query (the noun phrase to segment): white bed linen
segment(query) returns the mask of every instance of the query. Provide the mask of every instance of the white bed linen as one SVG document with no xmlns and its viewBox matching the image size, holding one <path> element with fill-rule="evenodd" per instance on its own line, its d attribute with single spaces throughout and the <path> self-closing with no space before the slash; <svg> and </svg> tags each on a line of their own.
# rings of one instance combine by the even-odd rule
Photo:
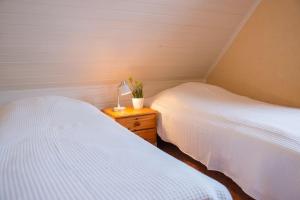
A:
<svg viewBox="0 0 300 200">
<path fill-rule="evenodd" d="M 192 200 L 209 199 L 215 200 L 220 199 L 232 199 L 225 187 L 214 180 L 198 172 L 166 154 L 116 123 L 92 106 L 82 102 L 61 97 L 39 97 L 13 102 L 0 109 L 0 200 L 7 200 L 76 200 L 111 200 L 139 200 L 162 199 L 179 200 L 188 199 Z"/>
<path fill-rule="evenodd" d="M 159 94 L 150 100 L 151 107 L 159 111 L 161 115 L 158 124 L 158 133 L 163 140 L 170 142 L 176 145 L 184 152 L 204 164 L 210 169 L 220 171 L 224 173 L 230 177 L 242 187 L 242 189 L 255 198 L 267 200 L 278 199 L 300 199 L 300 110 L 268 104 L 233 94 L 221 88 L 203 83 L 187 83 L 167 90 Z"/>
</svg>

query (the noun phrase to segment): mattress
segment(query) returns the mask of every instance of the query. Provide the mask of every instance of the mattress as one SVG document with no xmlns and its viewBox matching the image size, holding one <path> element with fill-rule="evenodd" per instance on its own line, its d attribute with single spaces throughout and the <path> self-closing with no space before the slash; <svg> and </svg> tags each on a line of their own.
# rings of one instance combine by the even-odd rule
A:
<svg viewBox="0 0 300 200">
<path fill-rule="evenodd" d="M 181 150 L 204 164 L 210 169 L 221 171 L 230 177 L 236 182 L 249 194 L 257 199 L 300 199 L 300 175 L 299 171 L 300 167 L 300 109 L 290 108 L 264 103 L 231 93 L 219 87 L 202 83 L 187 83 L 167 90 L 150 99 L 151 108 L 158 110 L 160 114 L 158 125 L 158 133 L 163 140 L 170 142 L 178 146 Z"/>
<path fill-rule="evenodd" d="M 62 97 L 37 97 L 13 102 L 0 108 L 0 199 L 9 200 L 25 199 L 36 200 L 66 200 L 72 199 L 99 200 L 104 199 L 121 200 L 180 199 L 227 199 L 231 199 L 229 192 L 223 185 L 186 165 L 161 151 L 113 121 L 91 105 L 83 102 Z"/>
</svg>

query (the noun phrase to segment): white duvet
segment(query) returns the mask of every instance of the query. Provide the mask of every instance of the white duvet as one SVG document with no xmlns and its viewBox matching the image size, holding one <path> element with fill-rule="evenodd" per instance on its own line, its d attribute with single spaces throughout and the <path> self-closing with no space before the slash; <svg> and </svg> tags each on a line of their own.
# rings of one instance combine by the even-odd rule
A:
<svg viewBox="0 0 300 200">
<path fill-rule="evenodd" d="M 159 111 L 161 114 L 159 122 L 158 132 L 163 140 L 174 143 L 183 151 L 203 163 L 209 168 L 223 172 L 234 180 L 249 194 L 258 199 L 287 199 L 291 200 L 296 199 L 300 199 L 300 110 L 296 109 L 273 105 L 253 100 L 246 97 L 236 95 L 218 87 L 202 83 L 186 83 L 162 92 L 151 100 L 151 107 Z"/>
<path fill-rule="evenodd" d="M 114 122 L 91 105 L 75 100 L 59 97 L 41 97 L 17 101 L 0 108 L 0 200 L 7 200 L 102 200 L 146 200 L 155 199 L 174 200 L 231 199 L 230 194 L 224 186 L 171 157 Z"/>
</svg>

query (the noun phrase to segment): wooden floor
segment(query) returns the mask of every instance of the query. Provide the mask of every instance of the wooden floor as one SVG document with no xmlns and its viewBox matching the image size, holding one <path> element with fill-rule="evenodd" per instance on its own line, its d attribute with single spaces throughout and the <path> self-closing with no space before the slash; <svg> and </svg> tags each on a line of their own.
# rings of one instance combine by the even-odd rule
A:
<svg viewBox="0 0 300 200">
<path fill-rule="evenodd" d="M 229 178 L 222 173 L 214 171 L 207 170 L 207 169 L 204 165 L 188 156 L 180 151 L 177 147 L 171 144 L 159 140 L 158 143 L 158 147 L 162 150 L 182 161 L 185 163 L 201 172 L 225 185 L 230 192 L 234 200 L 254 200 L 244 192 L 243 192 L 241 188 Z"/>
</svg>

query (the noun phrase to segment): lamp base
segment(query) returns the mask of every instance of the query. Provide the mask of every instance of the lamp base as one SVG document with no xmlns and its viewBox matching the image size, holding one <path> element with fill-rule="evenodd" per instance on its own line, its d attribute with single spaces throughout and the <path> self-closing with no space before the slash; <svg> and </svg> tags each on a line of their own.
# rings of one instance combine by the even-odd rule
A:
<svg viewBox="0 0 300 200">
<path fill-rule="evenodd" d="M 120 107 L 115 107 L 114 106 L 113 111 L 117 112 L 122 111 L 126 109 L 126 107 L 124 107 L 118 106 Z"/>
</svg>

